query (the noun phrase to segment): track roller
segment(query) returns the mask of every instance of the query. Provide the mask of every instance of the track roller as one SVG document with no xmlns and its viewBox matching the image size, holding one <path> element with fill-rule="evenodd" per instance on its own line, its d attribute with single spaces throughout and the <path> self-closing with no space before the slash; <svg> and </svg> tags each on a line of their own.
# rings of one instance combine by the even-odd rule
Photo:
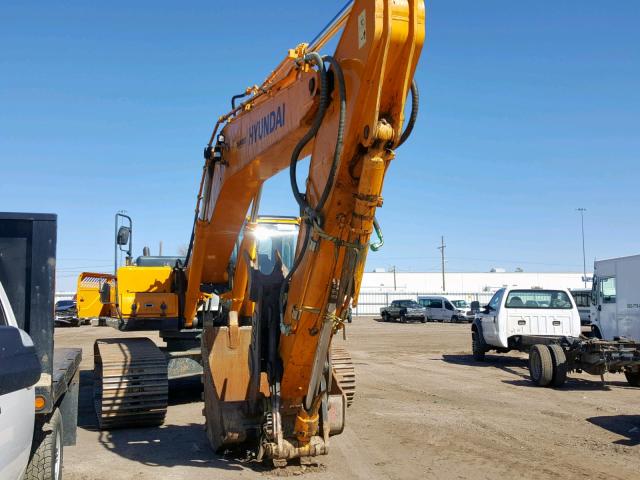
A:
<svg viewBox="0 0 640 480">
<path fill-rule="evenodd" d="M 168 384 L 167 361 L 161 350 L 149 338 L 130 338 L 126 339 L 99 339 L 94 344 L 94 403 L 100 429 L 106 429 L 130 427 L 159 426 L 164 422 L 168 400 Z"/>
</svg>

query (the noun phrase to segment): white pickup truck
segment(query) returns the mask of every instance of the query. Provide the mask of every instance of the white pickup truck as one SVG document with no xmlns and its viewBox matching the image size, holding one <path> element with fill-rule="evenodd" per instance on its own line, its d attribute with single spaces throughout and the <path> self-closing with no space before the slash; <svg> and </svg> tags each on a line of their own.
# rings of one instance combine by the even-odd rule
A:
<svg viewBox="0 0 640 480">
<path fill-rule="evenodd" d="M 483 361 L 487 352 L 493 350 L 499 353 L 505 353 L 511 350 L 529 352 L 529 370 L 532 381 L 537 385 L 559 387 L 565 383 L 568 372 L 577 371 L 602 376 L 606 373 L 624 373 L 629 384 L 636 387 L 640 386 L 640 343 L 632 339 L 620 338 L 606 340 L 582 337 L 579 312 L 569 291 L 565 289 L 546 290 L 542 289 L 503 288 L 497 291 L 481 313 L 477 314 L 472 325 L 472 350 L 475 361 Z"/>
<path fill-rule="evenodd" d="M 521 350 L 523 338 L 528 336 L 579 337 L 581 333 L 580 315 L 568 290 L 523 289 L 515 288 L 502 288 L 496 292 L 490 301 L 480 313 L 476 314 L 472 328 L 472 339 L 473 355 L 476 360 L 483 360 L 486 352 L 492 350 L 503 353 L 512 350 Z"/>
</svg>

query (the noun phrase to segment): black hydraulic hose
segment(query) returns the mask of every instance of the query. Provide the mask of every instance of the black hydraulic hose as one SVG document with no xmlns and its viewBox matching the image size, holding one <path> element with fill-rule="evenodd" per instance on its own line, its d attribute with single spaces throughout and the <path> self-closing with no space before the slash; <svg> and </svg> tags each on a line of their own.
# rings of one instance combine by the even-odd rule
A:
<svg viewBox="0 0 640 480">
<path fill-rule="evenodd" d="M 285 278 L 280 289 L 280 324 L 283 325 L 284 313 L 284 295 L 290 280 L 300 264 L 308 246 L 310 238 L 310 233 L 311 225 L 317 216 L 317 212 L 311 208 L 305 197 L 300 191 L 297 183 L 296 168 L 299 156 L 301 152 L 309 141 L 316 135 L 321 125 L 329 103 L 328 84 L 327 76 L 323 59 L 317 52 L 310 52 L 303 57 L 305 62 L 314 62 L 318 68 L 320 79 L 320 101 L 318 109 L 313 122 L 310 128 L 301 140 L 296 145 L 292 153 L 289 170 L 291 187 L 294 197 L 300 208 L 302 216 L 306 218 L 307 226 L 301 248 L 293 263 L 292 267 Z"/>
<path fill-rule="evenodd" d="M 408 123 L 404 131 L 401 136 L 400 140 L 397 147 L 401 146 L 409 137 L 415 125 L 417 119 L 419 107 L 419 93 L 417 85 L 414 79 L 411 85 L 412 106 L 411 111 Z"/>
<path fill-rule="evenodd" d="M 301 152 L 309 141 L 316 135 L 320 127 L 326 111 L 329 102 L 328 85 L 327 77 L 322 57 L 316 52 L 311 52 L 305 55 L 304 60 L 308 62 L 310 61 L 314 63 L 318 66 L 320 77 L 320 104 L 311 127 L 295 147 L 292 153 L 289 171 L 290 175 L 290 181 L 293 194 L 296 201 L 300 207 L 303 215 L 315 215 L 315 213 L 310 207 L 305 197 L 300 191 L 297 183 L 296 172 L 296 168 L 299 156 Z"/>
<path fill-rule="evenodd" d="M 331 168 L 324 188 L 321 196 L 315 209 L 318 213 L 323 209 L 334 183 L 336 171 L 338 167 L 344 144 L 344 134 L 346 118 L 346 89 L 343 71 L 339 63 L 332 57 L 327 55 L 323 57 L 323 61 L 327 62 L 331 64 L 337 80 L 339 93 L 339 121 L 335 148 Z"/>
<path fill-rule="evenodd" d="M 283 326 L 284 314 L 284 295 L 286 290 L 293 275 L 298 268 L 307 249 L 310 238 L 310 233 L 311 225 L 307 225 L 301 249 L 299 255 L 295 256 L 294 262 L 291 268 L 281 284 L 279 296 L 280 312 L 280 325 Z"/>
<path fill-rule="evenodd" d="M 249 94 L 245 92 L 246 93 L 239 94 L 232 96 L 231 100 L 231 104 L 232 110 L 235 110 L 236 106 L 235 104 L 236 100 L 246 97 Z"/>
</svg>

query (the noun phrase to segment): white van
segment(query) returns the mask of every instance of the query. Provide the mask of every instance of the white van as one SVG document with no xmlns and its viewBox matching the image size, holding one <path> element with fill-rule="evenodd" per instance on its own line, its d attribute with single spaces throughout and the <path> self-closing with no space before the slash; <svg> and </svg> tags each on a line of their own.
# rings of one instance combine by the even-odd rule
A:
<svg viewBox="0 0 640 480">
<path fill-rule="evenodd" d="M 523 337 L 545 336 L 550 337 L 569 337 L 578 338 L 581 333 L 581 328 L 579 312 L 568 289 L 528 289 L 513 287 L 498 290 L 483 311 L 476 315 L 472 328 L 472 345 L 474 358 L 481 361 L 488 350 L 495 350 L 502 353 L 511 350 L 525 350 Z"/>
<path fill-rule="evenodd" d="M 624 337 L 638 341 L 640 337 L 640 255 L 635 255 L 596 261 L 594 263 L 594 273 L 592 297 L 591 321 L 595 335 L 600 338 L 610 341 L 616 337 Z"/>
<path fill-rule="evenodd" d="M 418 303 L 426 309 L 427 321 L 450 322 L 457 322 L 466 321 L 466 312 L 456 308 L 445 296 L 437 296 L 418 296 Z"/>
</svg>

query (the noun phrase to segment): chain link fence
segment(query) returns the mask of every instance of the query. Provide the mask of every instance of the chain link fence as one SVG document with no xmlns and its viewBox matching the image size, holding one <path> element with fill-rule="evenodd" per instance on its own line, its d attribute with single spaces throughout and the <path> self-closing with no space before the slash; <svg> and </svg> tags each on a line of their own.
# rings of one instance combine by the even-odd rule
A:
<svg viewBox="0 0 640 480">
<path fill-rule="evenodd" d="M 392 292 L 361 292 L 359 296 L 358 305 L 353 310 L 353 315 L 378 315 L 381 308 L 389 305 L 394 300 L 401 300 L 408 299 L 417 301 L 418 297 L 423 296 L 444 296 L 451 300 L 466 300 L 469 304 L 473 301 L 479 301 L 481 306 L 487 304 L 494 293 L 490 292 L 471 293 L 469 292 L 449 292 L 445 293 L 439 292 L 417 292 L 411 293 L 390 291 Z M 55 297 L 55 301 L 64 300 L 70 300 L 74 298 L 76 292 L 56 292 Z"/>
<path fill-rule="evenodd" d="M 481 306 L 487 304 L 493 295 L 493 292 L 482 292 L 478 293 L 462 292 L 417 292 L 411 293 L 390 291 L 392 292 L 361 292 L 358 299 L 358 305 L 353 310 L 353 315 L 379 315 L 380 308 L 388 306 L 394 300 L 413 300 L 417 301 L 420 296 L 444 296 L 450 300 L 464 300 L 469 304 L 473 301 L 479 301 Z"/>
</svg>

